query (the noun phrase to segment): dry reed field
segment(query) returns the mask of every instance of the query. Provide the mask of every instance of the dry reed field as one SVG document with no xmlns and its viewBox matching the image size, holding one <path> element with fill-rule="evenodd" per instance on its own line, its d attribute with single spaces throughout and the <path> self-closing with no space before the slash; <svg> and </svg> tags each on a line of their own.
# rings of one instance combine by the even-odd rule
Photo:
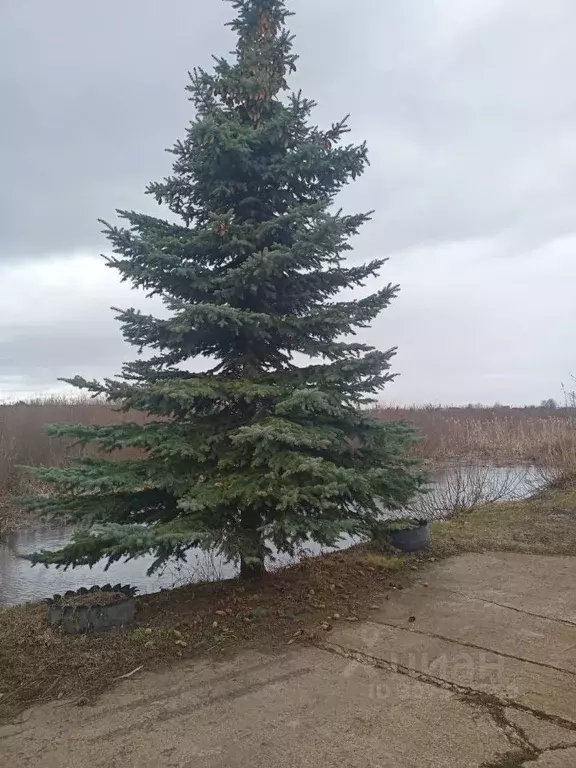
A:
<svg viewBox="0 0 576 768">
<path fill-rule="evenodd" d="M 576 407 L 571 406 L 551 409 L 533 406 L 516 408 L 504 406 L 484 407 L 469 406 L 465 407 L 446 407 L 378 408 L 375 413 L 380 419 L 405 420 L 414 424 L 420 432 L 421 440 L 415 449 L 418 456 L 433 462 L 441 462 L 472 458 L 494 463 L 530 462 L 535 464 L 565 462 L 576 467 Z"/>
<path fill-rule="evenodd" d="M 381 406 L 375 412 L 378 418 L 413 422 L 423 437 L 414 450 L 416 455 L 432 465 L 440 465 L 463 460 L 502 464 L 529 462 L 554 471 L 554 478 L 573 481 L 576 477 L 576 407 L 548 409 L 541 407 L 510 408 L 502 406 L 487 408 L 478 407 L 452 408 L 431 407 L 391 408 Z M 51 398 L 42 400 L 0 405 L 0 532 L 14 526 L 15 508 L 8 498 L 30 490 L 30 478 L 22 466 L 61 465 L 74 455 L 74 448 L 62 441 L 50 439 L 45 432 L 45 425 L 58 422 L 93 424 L 103 424 L 142 420 L 146 417 L 140 413 L 124 413 L 101 401 Z"/>
<path fill-rule="evenodd" d="M 108 404 L 92 400 L 76 400 L 61 398 L 48 399 L 12 404 L 0 404 L 0 492 L 19 492 L 26 477 L 21 468 L 23 466 L 58 466 L 65 462 L 70 453 L 70 446 L 61 440 L 51 440 L 46 433 L 46 425 L 56 423 L 105 424 L 144 419 L 143 415 L 137 413 L 127 414 L 114 409 Z"/>
<path fill-rule="evenodd" d="M 42 488 L 32 487 L 33 480 L 23 467 L 30 466 L 60 466 L 77 453 L 72 446 L 61 440 L 50 439 L 46 433 L 46 425 L 56 423 L 108 424 L 126 421 L 144 420 L 144 415 L 137 413 L 126 414 L 105 403 L 90 399 L 47 398 L 39 400 L 9 404 L 0 404 L 0 537 L 3 533 L 28 523 L 11 498 L 32 491 L 41 493 Z"/>
</svg>

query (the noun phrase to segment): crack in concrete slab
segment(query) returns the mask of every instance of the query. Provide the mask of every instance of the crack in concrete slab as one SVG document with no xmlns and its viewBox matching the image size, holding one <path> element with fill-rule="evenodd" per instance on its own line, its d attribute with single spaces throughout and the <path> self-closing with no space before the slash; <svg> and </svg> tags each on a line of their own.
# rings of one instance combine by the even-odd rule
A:
<svg viewBox="0 0 576 768">
<path fill-rule="evenodd" d="M 576 748 L 576 740 L 574 743 L 557 745 L 552 746 L 544 749 L 542 753 L 549 752 L 563 751 Z"/>
<path fill-rule="evenodd" d="M 498 701 L 496 697 L 481 694 L 476 696 L 470 694 L 460 698 L 470 705 L 478 706 L 488 712 L 494 722 L 506 736 L 513 746 L 517 746 L 527 754 L 535 754 L 539 752 L 538 747 L 532 743 L 525 730 L 517 724 L 512 722 L 506 715 L 504 706 Z"/>
<path fill-rule="evenodd" d="M 534 762 L 545 753 L 571 749 L 576 746 L 576 742 L 557 745 L 543 749 L 532 743 L 525 729 L 510 720 L 505 713 L 506 708 L 527 712 L 537 719 L 552 723 L 572 732 L 576 731 L 576 722 L 557 717 L 521 704 L 508 698 L 486 693 L 401 665 L 396 662 L 390 662 L 334 643 L 324 642 L 313 644 L 316 648 L 357 662 L 364 665 L 403 675 L 418 681 L 456 694 L 464 703 L 481 709 L 488 714 L 496 726 L 508 740 L 514 751 L 502 755 L 491 763 L 483 764 L 483 768 L 520 768 L 530 762 Z"/>
<path fill-rule="evenodd" d="M 470 687 L 458 684 L 412 668 L 358 651 L 331 642 L 322 642 L 312 644 L 321 650 L 349 659 L 354 660 L 361 664 L 394 673 L 398 673 L 423 683 L 429 684 L 442 689 L 451 691 L 469 701 L 485 701 L 490 700 L 495 706 L 506 707 L 530 714 L 541 720 L 555 724 L 569 731 L 576 732 L 576 721 L 570 720 L 521 704 L 510 698 L 493 694 L 488 694 Z"/>
<path fill-rule="evenodd" d="M 522 768 L 529 762 L 537 760 L 540 755 L 538 754 L 532 754 L 530 751 L 516 750 L 515 751 L 502 754 L 494 760 L 488 763 L 484 762 L 479 768 Z"/>
<path fill-rule="evenodd" d="M 565 668 L 543 662 L 536 661 L 525 657 L 518 656 L 465 641 L 458 640 L 439 634 L 431 632 L 426 632 L 413 626 L 407 627 L 397 624 L 389 623 L 371 616 L 370 623 L 384 626 L 393 629 L 441 640 L 456 645 L 483 651 L 505 658 L 531 664 L 556 671 L 576 677 L 576 672 Z"/>
<path fill-rule="evenodd" d="M 554 747 L 543 749 L 537 749 L 534 753 L 529 748 L 525 750 L 520 750 L 503 754 L 489 763 L 483 763 L 479 768 L 523 768 L 533 762 L 538 761 L 541 756 L 550 752 L 554 752 L 571 749 L 571 746 L 564 746 L 560 747 Z"/>
</svg>

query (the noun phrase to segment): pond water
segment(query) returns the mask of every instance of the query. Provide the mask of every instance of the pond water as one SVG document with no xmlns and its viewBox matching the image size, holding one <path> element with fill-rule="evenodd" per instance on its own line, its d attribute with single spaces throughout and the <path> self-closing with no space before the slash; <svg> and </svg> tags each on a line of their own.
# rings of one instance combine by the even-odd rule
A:
<svg viewBox="0 0 576 768">
<path fill-rule="evenodd" d="M 57 593 L 98 585 L 122 583 L 137 587 L 140 595 L 167 588 L 205 581 L 213 581 L 234 578 L 237 574 L 237 568 L 222 557 L 208 553 L 195 551 L 189 552 L 186 563 L 171 563 L 150 577 L 146 573 L 154 559 L 151 555 L 125 562 L 116 562 L 106 571 L 104 561 L 91 567 L 84 566 L 64 571 L 53 566 L 33 565 L 19 557 L 42 549 L 56 550 L 71 542 L 72 530 L 65 528 L 43 528 L 21 530 L 6 538 L 0 545 L 0 606 L 39 600 Z M 300 557 L 320 554 L 326 550 L 311 542 L 300 551 Z M 280 567 L 300 559 L 287 556 L 277 555 L 273 563 L 267 567 Z M 347 548 L 353 542 L 349 537 L 341 541 L 341 548 Z"/>
<path fill-rule="evenodd" d="M 105 572 L 103 563 L 64 571 L 54 567 L 34 566 L 19 557 L 42 549 L 51 550 L 60 548 L 70 541 L 71 531 L 65 528 L 42 528 L 19 531 L 0 543 L 0 604 L 11 604 L 42 599 L 53 594 L 96 584 L 115 583 L 129 584 L 138 588 L 140 593 L 148 593 L 175 586 L 209 580 L 233 578 L 237 572 L 233 564 L 226 563 L 224 559 L 209 553 L 190 552 L 186 563 L 169 565 L 162 571 L 149 577 L 146 572 L 152 562 L 153 557 L 145 557 L 127 562 L 117 562 Z M 530 467 L 488 467 L 476 464 L 447 468 L 433 474 L 430 492 L 417 501 L 414 507 L 415 512 L 432 519 L 442 519 L 448 510 L 474 502 L 489 501 L 501 501 L 526 497 L 533 493 L 538 485 L 538 473 Z M 320 553 L 323 549 L 312 543 L 302 551 L 307 555 Z M 275 565 L 289 564 L 293 558 L 279 557 Z M 353 543 L 351 538 L 341 540 L 340 548 L 346 548 Z"/>
</svg>

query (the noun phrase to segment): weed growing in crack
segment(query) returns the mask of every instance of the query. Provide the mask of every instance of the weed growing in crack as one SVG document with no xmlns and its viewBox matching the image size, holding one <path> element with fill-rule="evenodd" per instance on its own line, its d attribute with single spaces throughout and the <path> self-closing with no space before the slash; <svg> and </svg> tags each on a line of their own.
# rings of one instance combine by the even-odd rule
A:
<svg viewBox="0 0 576 768">
<path fill-rule="evenodd" d="M 531 762 L 536 760 L 539 755 L 530 750 L 509 751 L 489 763 L 483 763 L 480 768 L 523 768 L 527 762 Z"/>
</svg>

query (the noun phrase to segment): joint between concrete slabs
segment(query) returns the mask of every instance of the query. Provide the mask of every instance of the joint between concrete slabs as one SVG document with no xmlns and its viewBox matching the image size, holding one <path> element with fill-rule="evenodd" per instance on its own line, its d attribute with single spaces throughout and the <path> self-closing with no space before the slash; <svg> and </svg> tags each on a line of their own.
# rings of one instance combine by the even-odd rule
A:
<svg viewBox="0 0 576 768">
<path fill-rule="evenodd" d="M 452 590 L 446 587 L 436 587 L 438 589 L 463 598 L 469 601 L 486 603 L 492 605 L 515 612 L 554 623 L 565 625 L 572 627 L 576 627 L 576 622 L 565 619 L 528 611 L 508 604 L 501 603 L 479 596 L 475 596 L 464 593 L 457 590 Z"/>
<path fill-rule="evenodd" d="M 441 640 L 459 646 L 487 652 L 503 658 L 507 658 L 560 672 L 564 674 L 576 677 L 576 672 L 550 664 L 492 649 L 487 647 L 464 641 L 454 639 L 437 633 L 425 632 L 414 627 L 405 627 L 399 624 L 389 623 L 377 618 L 370 618 L 371 624 L 381 625 L 396 630 L 417 634 L 424 637 L 428 637 Z"/>
</svg>

